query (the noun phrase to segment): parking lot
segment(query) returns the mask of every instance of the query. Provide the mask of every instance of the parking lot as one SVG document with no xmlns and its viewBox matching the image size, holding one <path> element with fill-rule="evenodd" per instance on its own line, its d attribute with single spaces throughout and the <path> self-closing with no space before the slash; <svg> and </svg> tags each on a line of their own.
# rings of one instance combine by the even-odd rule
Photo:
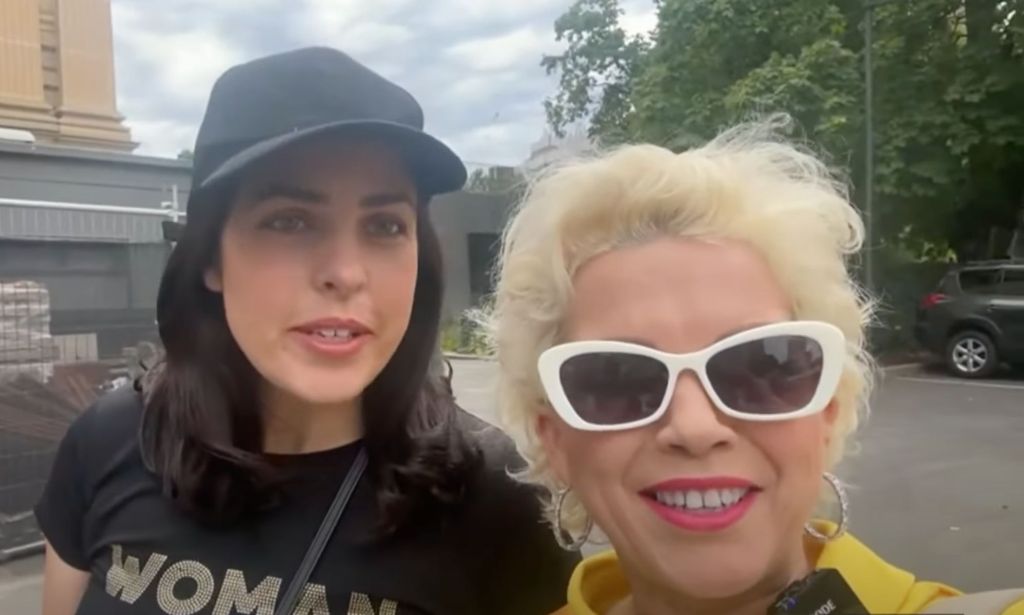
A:
<svg viewBox="0 0 1024 615">
<path fill-rule="evenodd" d="M 873 404 L 873 415 L 860 434 L 861 451 L 845 463 L 839 474 L 851 485 L 852 531 L 886 558 L 924 578 L 938 579 L 970 592 L 1009 586 L 1024 586 L 1024 380 L 1019 375 L 981 382 L 956 381 L 938 372 L 912 367 L 887 371 L 880 381 Z M 0 565 L 0 615 L 21 615 L 39 612 L 41 557 Z M 455 390 L 461 405 L 493 422 L 495 365 L 487 361 L 455 360 Z"/>
<path fill-rule="evenodd" d="M 964 382 L 937 372 L 914 369 L 889 371 L 873 400 L 873 415 L 861 435 L 862 451 L 846 463 L 841 475 L 854 484 L 852 499 L 853 530 L 883 556 L 923 577 L 938 579 L 970 591 L 1009 586 L 1024 586 L 1024 381 L 1018 376 L 981 382 Z"/>
</svg>

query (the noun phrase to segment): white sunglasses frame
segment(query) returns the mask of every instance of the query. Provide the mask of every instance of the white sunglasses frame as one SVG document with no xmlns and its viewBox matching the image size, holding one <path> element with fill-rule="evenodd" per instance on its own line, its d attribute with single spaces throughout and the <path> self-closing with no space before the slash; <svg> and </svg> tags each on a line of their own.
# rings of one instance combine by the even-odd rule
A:
<svg viewBox="0 0 1024 615">
<path fill-rule="evenodd" d="M 828 323 L 817 321 L 788 321 L 756 327 L 725 338 L 701 350 L 690 353 L 675 354 L 628 342 L 595 340 L 571 342 L 553 346 L 542 353 L 537 362 L 540 379 L 549 403 L 562 420 L 575 429 L 595 432 L 627 430 L 645 426 L 658 421 L 668 410 L 681 372 L 692 371 L 697 375 L 705 393 L 719 411 L 730 417 L 753 422 L 776 422 L 804 417 L 823 411 L 835 395 L 844 367 L 846 355 L 846 341 L 841 329 Z M 707 361 L 718 352 L 749 342 L 778 336 L 802 336 L 816 341 L 822 349 L 822 372 L 816 392 L 805 406 L 787 413 L 773 414 L 747 414 L 727 407 L 711 385 L 706 370 Z M 576 356 L 599 352 L 624 353 L 652 358 L 666 365 L 669 371 L 669 378 L 664 397 L 658 409 L 648 416 L 632 422 L 608 425 L 588 422 L 575 412 L 562 387 L 559 370 L 565 361 Z"/>
</svg>

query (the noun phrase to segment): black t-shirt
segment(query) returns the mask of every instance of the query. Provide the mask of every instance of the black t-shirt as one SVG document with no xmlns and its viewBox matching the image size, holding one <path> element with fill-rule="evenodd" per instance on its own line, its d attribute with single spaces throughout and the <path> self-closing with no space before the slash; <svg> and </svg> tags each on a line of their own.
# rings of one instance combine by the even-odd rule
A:
<svg viewBox="0 0 1024 615">
<path fill-rule="evenodd" d="M 180 514 L 162 494 L 159 479 L 144 468 L 137 441 L 142 405 L 138 394 L 128 389 L 110 394 L 86 411 L 70 428 L 61 446 L 45 492 L 35 514 L 48 541 L 65 562 L 92 574 L 77 615 L 230 615 L 237 614 L 271 615 L 278 598 L 284 592 L 358 450 L 359 443 L 320 453 L 275 457 L 273 461 L 296 467 L 298 477 L 286 487 L 284 504 L 229 528 L 211 529 Z M 467 414 L 462 421 L 483 450 L 484 462 L 468 486 L 464 500 L 444 515 L 416 524 L 392 539 L 369 539 L 375 520 L 372 479 L 364 475 L 304 592 L 297 615 L 547 615 L 564 604 L 568 579 L 578 557 L 560 550 L 541 518 L 536 492 L 507 478 L 505 467 L 521 463 L 505 434 Z"/>
</svg>

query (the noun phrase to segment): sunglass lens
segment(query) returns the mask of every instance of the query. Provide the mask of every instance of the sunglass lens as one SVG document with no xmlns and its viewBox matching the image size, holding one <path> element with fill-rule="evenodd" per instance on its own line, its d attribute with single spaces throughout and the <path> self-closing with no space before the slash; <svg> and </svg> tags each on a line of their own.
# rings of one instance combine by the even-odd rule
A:
<svg viewBox="0 0 1024 615">
<path fill-rule="evenodd" d="M 707 374 L 710 384 L 727 407 L 738 412 L 755 415 L 783 414 L 804 408 L 812 400 L 821 380 L 823 364 L 823 352 L 819 343 L 808 337 L 794 336 L 775 336 L 738 345 L 716 353 L 707 363 Z"/>
<path fill-rule="evenodd" d="M 592 424 L 605 425 L 615 425 L 629 423 L 648 417 L 658 409 L 665 398 L 670 374 L 664 364 L 653 358 L 625 353 L 589 353 L 571 357 L 560 366 L 560 379 L 563 390 L 576 413 L 584 420 Z"/>
</svg>

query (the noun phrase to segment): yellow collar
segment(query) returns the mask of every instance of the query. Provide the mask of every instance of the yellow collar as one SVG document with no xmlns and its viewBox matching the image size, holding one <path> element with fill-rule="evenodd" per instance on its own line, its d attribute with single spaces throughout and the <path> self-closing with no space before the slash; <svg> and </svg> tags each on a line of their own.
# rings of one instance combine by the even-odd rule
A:
<svg viewBox="0 0 1024 615">
<path fill-rule="evenodd" d="M 958 591 L 942 584 L 917 581 L 913 575 L 888 563 L 851 535 L 847 534 L 822 546 L 818 543 L 808 544 L 809 550 L 820 550 L 815 568 L 833 568 L 839 571 L 870 613 L 913 613 L 934 600 L 959 595 Z M 569 615 L 601 615 L 630 594 L 630 588 L 613 550 L 587 558 L 579 564 L 572 576 L 568 590 L 568 607 L 559 613 Z M 830 524 L 819 523 L 826 535 L 835 529 Z"/>
</svg>

